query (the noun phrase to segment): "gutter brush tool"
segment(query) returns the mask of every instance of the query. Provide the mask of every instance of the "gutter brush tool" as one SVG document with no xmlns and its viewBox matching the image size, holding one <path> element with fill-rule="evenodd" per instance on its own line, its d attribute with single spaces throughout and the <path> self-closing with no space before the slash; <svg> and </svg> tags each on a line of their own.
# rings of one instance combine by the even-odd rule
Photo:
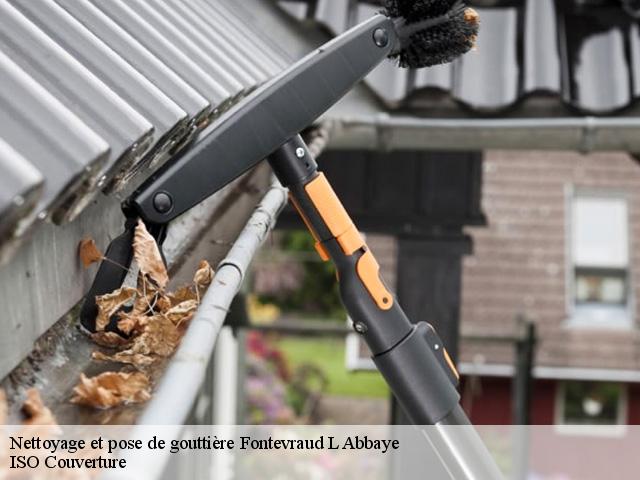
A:
<svg viewBox="0 0 640 480">
<path fill-rule="evenodd" d="M 265 158 L 282 184 L 289 188 L 291 200 L 316 240 L 316 248 L 323 260 L 331 260 L 336 264 L 342 298 L 357 331 L 369 345 L 374 361 L 412 421 L 418 425 L 465 425 L 465 435 L 442 439 L 442 443 L 461 465 L 473 465 L 474 469 L 460 468 L 466 474 L 455 478 L 501 478 L 500 474 L 459 405 L 458 374 L 441 341 L 432 327 L 424 321 L 415 325 L 411 323 L 380 277 L 378 264 L 299 135 L 385 58 L 394 58 L 401 67 L 421 68 L 448 62 L 473 48 L 478 30 L 478 16 L 458 0 L 388 0 L 383 11 L 317 49 L 254 92 L 202 133 L 198 142 L 152 176 L 122 205 L 126 217 L 125 232 L 111 243 L 81 311 L 81 321 L 84 328 L 94 332 L 97 311 L 95 296 L 111 292 L 122 284 L 126 273 L 119 265 L 130 265 L 132 254 L 131 242 L 137 218 L 141 218 L 161 245 L 170 221 L 211 195 Z M 117 321 L 107 328 L 117 332 Z"/>
</svg>

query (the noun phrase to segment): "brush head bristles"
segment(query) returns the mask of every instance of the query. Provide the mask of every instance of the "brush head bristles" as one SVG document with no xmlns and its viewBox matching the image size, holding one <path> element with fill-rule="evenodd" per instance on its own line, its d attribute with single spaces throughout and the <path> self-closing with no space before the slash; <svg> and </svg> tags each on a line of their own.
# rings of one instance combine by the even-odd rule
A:
<svg viewBox="0 0 640 480">
<path fill-rule="evenodd" d="M 461 0 L 387 0 L 385 4 L 385 13 L 392 18 L 399 20 L 397 32 L 400 39 L 400 46 L 392 53 L 392 58 L 397 58 L 400 66 L 407 68 L 421 68 L 450 62 L 473 48 L 477 38 L 479 26 L 479 16 L 473 9 L 464 7 Z"/>
</svg>

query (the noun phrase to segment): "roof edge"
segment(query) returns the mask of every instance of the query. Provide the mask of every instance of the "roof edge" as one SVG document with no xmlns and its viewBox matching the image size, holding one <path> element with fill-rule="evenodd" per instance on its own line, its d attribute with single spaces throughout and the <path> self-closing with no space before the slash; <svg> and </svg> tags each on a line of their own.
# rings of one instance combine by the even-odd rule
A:
<svg viewBox="0 0 640 480">
<path fill-rule="evenodd" d="M 382 112 L 375 115 L 358 115 L 329 118 L 331 133 L 330 149 L 357 149 L 386 151 L 397 150 L 456 150 L 460 151 L 494 149 L 570 150 L 585 153 L 600 151 L 622 151 L 634 153 L 640 152 L 640 118 L 619 117 L 615 118 L 584 117 L 501 119 L 431 119 L 390 115 Z"/>
</svg>

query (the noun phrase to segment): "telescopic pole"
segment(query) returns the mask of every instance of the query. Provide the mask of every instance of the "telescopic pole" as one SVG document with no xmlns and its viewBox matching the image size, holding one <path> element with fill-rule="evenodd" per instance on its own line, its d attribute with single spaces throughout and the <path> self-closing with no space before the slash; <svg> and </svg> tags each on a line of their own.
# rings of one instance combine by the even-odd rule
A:
<svg viewBox="0 0 640 480">
<path fill-rule="evenodd" d="M 456 388 L 459 376 L 442 342 L 433 328 L 425 322 L 412 324 L 379 275 L 379 265 L 323 174 L 318 171 L 317 165 L 303 140 L 297 134 L 269 156 L 268 161 L 281 183 L 290 190 L 290 199 L 316 241 L 316 250 L 324 261 L 332 260 L 336 266 L 342 300 L 353 322 L 355 331 L 363 337 L 373 354 L 373 360 L 413 423 L 423 427 L 424 435 L 434 447 L 455 479 L 501 479 L 502 475 L 459 404 L 460 396 Z"/>
</svg>

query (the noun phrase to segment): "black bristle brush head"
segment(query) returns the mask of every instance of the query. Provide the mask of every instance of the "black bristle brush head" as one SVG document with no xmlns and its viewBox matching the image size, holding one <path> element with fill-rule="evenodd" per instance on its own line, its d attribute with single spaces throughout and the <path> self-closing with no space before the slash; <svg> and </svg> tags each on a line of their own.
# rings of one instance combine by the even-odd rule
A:
<svg viewBox="0 0 640 480">
<path fill-rule="evenodd" d="M 397 31 L 400 41 L 399 47 L 395 49 L 391 57 L 397 59 L 400 66 L 406 68 L 420 68 L 447 63 L 474 48 L 478 33 L 479 25 L 479 18 L 476 12 L 470 8 L 465 8 L 461 0 L 385 0 L 385 14 L 396 19 Z"/>
</svg>

